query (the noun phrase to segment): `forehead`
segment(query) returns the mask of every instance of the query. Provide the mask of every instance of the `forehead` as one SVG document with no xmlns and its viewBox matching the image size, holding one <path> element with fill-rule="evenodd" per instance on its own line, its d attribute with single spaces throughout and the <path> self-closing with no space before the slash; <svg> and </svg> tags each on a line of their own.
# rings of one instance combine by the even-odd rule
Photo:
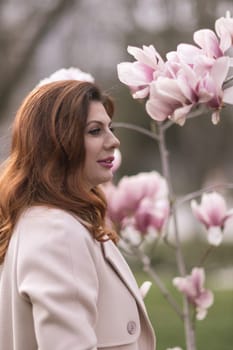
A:
<svg viewBox="0 0 233 350">
<path fill-rule="evenodd" d="M 87 123 L 93 122 L 108 123 L 112 120 L 111 119 L 108 115 L 102 103 L 98 101 L 91 101 L 89 108 L 87 119 Z"/>
</svg>

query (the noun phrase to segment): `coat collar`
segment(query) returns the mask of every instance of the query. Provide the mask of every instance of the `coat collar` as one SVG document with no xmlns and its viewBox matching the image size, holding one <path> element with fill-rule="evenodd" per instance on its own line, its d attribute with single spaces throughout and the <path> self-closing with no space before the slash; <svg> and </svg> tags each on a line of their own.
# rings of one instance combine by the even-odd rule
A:
<svg viewBox="0 0 233 350">
<path fill-rule="evenodd" d="M 136 281 L 128 265 L 119 250 L 111 240 L 108 240 L 108 241 L 101 243 L 102 247 L 103 254 L 105 258 L 116 272 L 127 287 L 136 300 L 143 310 L 145 313 L 146 311 L 145 306 L 139 289 Z"/>
</svg>

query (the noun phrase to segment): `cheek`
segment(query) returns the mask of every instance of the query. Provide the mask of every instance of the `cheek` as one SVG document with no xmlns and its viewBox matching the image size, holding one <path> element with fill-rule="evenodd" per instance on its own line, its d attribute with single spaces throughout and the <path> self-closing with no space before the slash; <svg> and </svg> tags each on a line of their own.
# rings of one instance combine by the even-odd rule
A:
<svg viewBox="0 0 233 350">
<path fill-rule="evenodd" d="M 85 149 L 85 161 L 84 163 L 86 168 L 90 168 L 95 162 L 97 158 L 97 148 L 92 146 L 94 145 L 93 144 L 89 145 L 87 143 L 87 147 Z"/>
<path fill-rule="evenodd" d="M 85 144 L 85 149 L 86 159 L 96 158 L 101 148 L 100 142 L 96 139 L 91 139 L 93 140 L 88 140 Z"/>
</svg>

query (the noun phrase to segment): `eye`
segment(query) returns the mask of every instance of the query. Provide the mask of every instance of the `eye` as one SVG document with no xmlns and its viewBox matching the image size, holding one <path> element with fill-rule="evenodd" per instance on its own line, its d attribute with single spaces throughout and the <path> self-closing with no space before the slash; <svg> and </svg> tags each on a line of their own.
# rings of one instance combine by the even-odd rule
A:
<svg viewBox="0 0 233 350">
<path fill-rule="evenodd" d="M 88 131 L 88 133 L 92 135 L 97 135 L 101 132 L 101 128 L 94 128 Z"/>
<path fill-rule="evenodd" d="M 110 126 L 109 129 L 113 134 L 115 132 L 115 128 L 112 126 Z"/>
</svg>

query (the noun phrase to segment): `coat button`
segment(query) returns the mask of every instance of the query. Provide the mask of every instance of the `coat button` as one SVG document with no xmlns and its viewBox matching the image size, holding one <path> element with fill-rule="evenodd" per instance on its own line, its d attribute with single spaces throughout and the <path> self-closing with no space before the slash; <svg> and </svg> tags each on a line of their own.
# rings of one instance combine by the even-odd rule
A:
<svg viewBox="0 0 233 350">
<path fill-rule="evenodd" d="M 128 333 L 132 335 L 135 334 L 136 330 L 136 322 L 132 321 L 129 321 L 127 325 L 127 329 Z"/>
</svg>

